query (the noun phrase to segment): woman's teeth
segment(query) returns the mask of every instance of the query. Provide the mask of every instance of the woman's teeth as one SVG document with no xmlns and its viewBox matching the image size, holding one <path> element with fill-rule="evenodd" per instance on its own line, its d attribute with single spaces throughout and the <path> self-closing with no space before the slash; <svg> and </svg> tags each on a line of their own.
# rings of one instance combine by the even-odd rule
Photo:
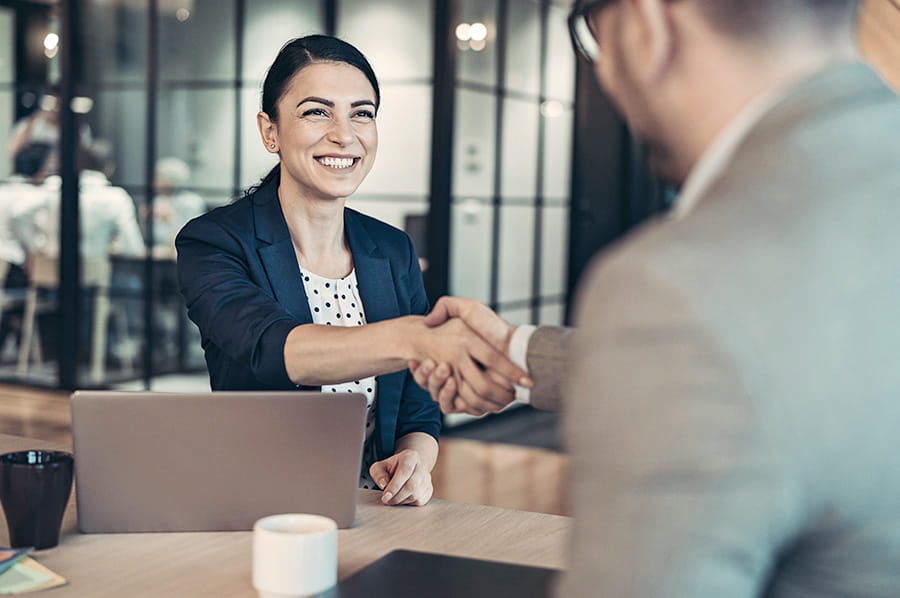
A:
<svg viewBox="0 0 900 598">
<path fill-rule="evenodd" d="M 319 162 L 328 167 L 335 168 L 347 168 L 353 165 L 355 160 L 351 158 L 321 157 L 320 158 L 316 158 Z"/>
</svg>

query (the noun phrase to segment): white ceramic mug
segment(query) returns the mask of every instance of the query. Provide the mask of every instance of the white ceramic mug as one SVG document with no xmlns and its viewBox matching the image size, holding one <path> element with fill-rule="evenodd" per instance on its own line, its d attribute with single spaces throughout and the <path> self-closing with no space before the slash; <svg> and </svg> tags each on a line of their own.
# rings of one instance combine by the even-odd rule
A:
<svg viewBox="0 0 900 598">
<path fill-rule="evenodd" d="M 337 574 L 337 525 L 335 521 L 325 516 L 306 514 L 281 514 L 265 517 L 256 521 L 253 530 L 253 584 L 261 598 L 293 598 L 313 595 L 326 590 L 335 585 Z"/>
</svg>

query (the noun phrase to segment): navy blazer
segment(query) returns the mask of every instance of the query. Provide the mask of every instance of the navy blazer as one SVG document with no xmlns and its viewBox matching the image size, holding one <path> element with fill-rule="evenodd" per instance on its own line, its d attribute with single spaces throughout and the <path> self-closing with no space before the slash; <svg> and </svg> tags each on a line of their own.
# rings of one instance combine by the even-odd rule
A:
<svg viewBox="0 0 900 598">
<path fill-rule="evenodd" d="M 288 333 L 296 326 L 313 322 L 289 230 L 277 199 L 277 179 L 234 203 L 215 209 L 187 223 L 176 238 L 179 286 L 187 304 L 189 317 L 200 329 L 212 390 L 286 390 L 302 388 L 289 379 L 284 363 L 283 350 Z M 425 314 L 429 309 L 415 250 L 407 234 L 389 225 L 345 207 L 344 222 L 366 318 L 370 323 L 411 314 Z M 413 380 L 408 369 L 377 377 L 376 426 L 374 434 L 377 459 L 393 455 L 396 439 L 412 432 L 425 432 L 437 438 L 440 428 L 440 409 Z"/>
</svg>

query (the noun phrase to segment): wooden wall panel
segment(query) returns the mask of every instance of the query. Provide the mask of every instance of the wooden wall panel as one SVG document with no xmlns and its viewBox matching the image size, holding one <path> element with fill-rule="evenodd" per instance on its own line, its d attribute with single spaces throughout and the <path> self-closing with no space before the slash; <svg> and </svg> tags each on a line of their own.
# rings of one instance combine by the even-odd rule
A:
<svg viewBox="0 0 900 598">
<path fill-rule="evenodd" d="M 863 0 L 860 7 L 859 24 L 859 45 L 864 56 L 876 68 L 891 85 L 900 91 L 900 0 Z"/>
</svg>

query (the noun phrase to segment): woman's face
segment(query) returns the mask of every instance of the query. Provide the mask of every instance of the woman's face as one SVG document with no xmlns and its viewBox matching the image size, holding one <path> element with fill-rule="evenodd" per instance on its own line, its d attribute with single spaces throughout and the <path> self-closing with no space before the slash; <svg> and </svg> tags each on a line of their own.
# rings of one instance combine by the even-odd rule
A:
<svg viewBox="0 0 900 598">
<path fill-rule="evenodd" d="M 355 67 L 339 62 L 312 63 L 296 73 L 278 102 L 278 121 L 274 124 L 261 112 L 259 122 L 267 150 L 280 153 L 282 169 L 281 174 L 281 191 L 315 199 L 331 199 L 348 197 L 357 189 L 372 167 L 377 149 L 377 131 L 375 121 L 375 91 L 365 75 Z"/>
</svg>

